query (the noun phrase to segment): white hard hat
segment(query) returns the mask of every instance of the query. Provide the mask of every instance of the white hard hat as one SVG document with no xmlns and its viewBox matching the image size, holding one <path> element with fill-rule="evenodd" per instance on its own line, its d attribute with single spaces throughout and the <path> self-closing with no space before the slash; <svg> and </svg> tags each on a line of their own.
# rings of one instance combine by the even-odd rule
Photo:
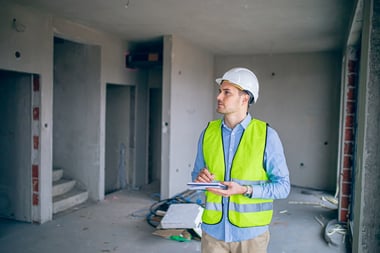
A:
<svg viewBox="0 0 380 253">
<path fill-rule="evenodd" d="M 254 104 L 257 100 L 259 96 L 259 85 L 258 80 L 256 76 L 253 72 L 246 68 L 243 68 L 239 67 L 237 68 L 233 68 L 224 73 L 223 77 L 221 78 L 217 78 L 216 81 L 219 85 L 221 85 L 223 81 L 227 81 L 236 85 L 242 90 L 247 91 L 252 94 L 249 96 L 253 95 L 253 102 L 251 99 L 250 103 L 254 102 Z"/>
</svg>

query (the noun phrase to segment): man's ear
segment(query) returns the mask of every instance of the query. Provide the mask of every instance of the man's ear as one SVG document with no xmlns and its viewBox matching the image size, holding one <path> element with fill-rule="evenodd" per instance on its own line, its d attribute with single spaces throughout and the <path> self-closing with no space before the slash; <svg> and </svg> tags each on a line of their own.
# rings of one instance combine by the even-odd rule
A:
<svg viewBox="0 0 380 253">
<path fill-rule="evenodd" d="M 243 102 L 247 102 L 249 105 L 250 96 L 248 94 L 244 94 L 243 98 Z"/>
</svg>

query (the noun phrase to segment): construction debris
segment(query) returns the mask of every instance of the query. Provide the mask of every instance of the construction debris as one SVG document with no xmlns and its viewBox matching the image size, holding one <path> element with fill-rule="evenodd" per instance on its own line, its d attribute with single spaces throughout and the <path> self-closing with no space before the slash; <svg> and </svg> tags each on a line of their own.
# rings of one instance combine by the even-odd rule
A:
<svg viewBox="0 0 380 253">
<path fill-rule="evenodd" d="M 347 226 L 344 224 L 340 223 L 335 219 L 330 221 L 329 221 L 325 228 L 325 230 L 324 237 L 327 242 L 328 243 L 335 246 L 338 246 L 345 243 L 345 236 L 347 232 Z"/>
<path fill-rule="evenodd" d="M 316 217 L 314 217 L 321 226 L 324 227 L 325 225 L 319 218 L 315 216 Z"/>
<path fill-rule="evenodd" d="M 328 196 L 322 196 L 322 200 L 327 201 L 328 201 L 334 205 L 338 205 L 338 199 L 334 197 Z"/>
<path fill-rule="evenodd" d="M 173 198 L 160 201 L 152 205 L 150 209 L 150 213 L 147 217 L 147 222 L 157 229 L 153 234 L 159 236 L 172 240 L 183 242 L 189 241 L 193 239 L 200 239 L 202 235 L 201 228 L 201 219 L 204 207 L 200 203 L 202 200 L 200 198 L 199 192 L 192 190 L 188 190 L 177 195 Z"/>
<path fill-rule="evenodd" d="M 160 223 L 160 228 L 165 229 L 192 229 L 200 234 L 201 234 L 200 229 L 201 219 L 203 212 L 203 207 L 196 204 L 190 203 L 183 204 L 174 204 L 170 205 L 165 215 Z"/>
<path fill-rule="evenodd" d="M 334 198 L 326 196 L 322 196 L 320 197 L 321 201 L 320 202 L 314 201 L 290 201 L 287 203 L 291 204 L 310 205 L 317 207 L 328 208 L 326 209 L 336 210 L 338 207 L 338 202 L 333 200 L 335 199 Z"/>
<path fill-rule="evenodd" d="M 159 229 L 154 232 L 153 231 L 153 235 L 156 235 L 164 238 L 181 242 L 185 242 L 189 241 L 193 238 L 191 234 L 185 229 Z"/>
</svg>

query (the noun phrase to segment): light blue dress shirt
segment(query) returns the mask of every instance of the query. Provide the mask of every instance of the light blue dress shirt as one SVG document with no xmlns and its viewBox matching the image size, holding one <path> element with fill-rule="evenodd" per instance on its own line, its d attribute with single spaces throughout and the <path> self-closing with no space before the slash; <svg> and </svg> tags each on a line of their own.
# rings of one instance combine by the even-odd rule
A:
<svg viewBox="0 0 380 253">
<path fill-rule="evenodd" d="M 272 128 L 268 126 L 267 135 L 267 140 L 264 157 L 264 166 L 269 178 L 269 183 L 265 183 L 258 185 L 252 185 L 253 189 L 253 193 L 252 198 L 277 199 L 286 198 L 290 191 L 290 186 L 289 173 L 281 141 L 276 131 Z M 223 217 L 221 222 L 215 225 L 202 224 L 202 230 L 214 238 L 227 242 L 233 242 L 251 239 L 260 235 L 268 230 L 268 226 L 241 228 L 235 226 L 230 223 L 227 218 L 228 198 L 223 197 Z M 242 135 L 252 118 L 248 113 L 245 119 L 233 129 L 228 128 L 223 121 L 222 126 L 224 153 L 226 168 L 225 181 L 230 181 L 230 172 L 233 159 Z M 192 172 L 192 180 L 194 181 L 199 173 L 205 166 L 202 148 L 202 143 L 204 132 L 203 130 L 198 142 L 198 149 L 193 171 Z"/>
</svg>

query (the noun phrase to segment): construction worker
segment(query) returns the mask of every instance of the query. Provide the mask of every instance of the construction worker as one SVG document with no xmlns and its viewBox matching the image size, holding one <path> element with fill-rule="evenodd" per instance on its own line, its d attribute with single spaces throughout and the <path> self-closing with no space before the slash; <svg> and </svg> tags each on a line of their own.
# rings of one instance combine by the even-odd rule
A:
<svg viewBox="0 0 380 253">
<path fill-rule="evenodd" d="M 287 197 L 290 191 L 289 175 L 282 144 L 276 131 L 265 122 L 253 118 L 248 111 L 250 105 L 257 102 L 259 95 L 259 83 L 254 73 L 245 68 L 234 68 L 227 71 L 222 78 L 215 79 L 220 88 L 217 98 L 217 112 L 222 114 L 224 118 L 209 122 L 207 127 L 201 133 L 198 144 L 198 149 L 192 176 L 194 182 L 202 183 L 219 182 L 227 187 L 226 189 L 218 188 L 207 188 L 205 192 L 206 196 L 205 207 L 202 218 L 202 236 L 201 247 L 203 253 L 243 253 L 252 252 L 259 253 L 267 251 L 270 236 L 268 227 L 271 221 L 273 212 L 273 200 Z"/>
</svg>

